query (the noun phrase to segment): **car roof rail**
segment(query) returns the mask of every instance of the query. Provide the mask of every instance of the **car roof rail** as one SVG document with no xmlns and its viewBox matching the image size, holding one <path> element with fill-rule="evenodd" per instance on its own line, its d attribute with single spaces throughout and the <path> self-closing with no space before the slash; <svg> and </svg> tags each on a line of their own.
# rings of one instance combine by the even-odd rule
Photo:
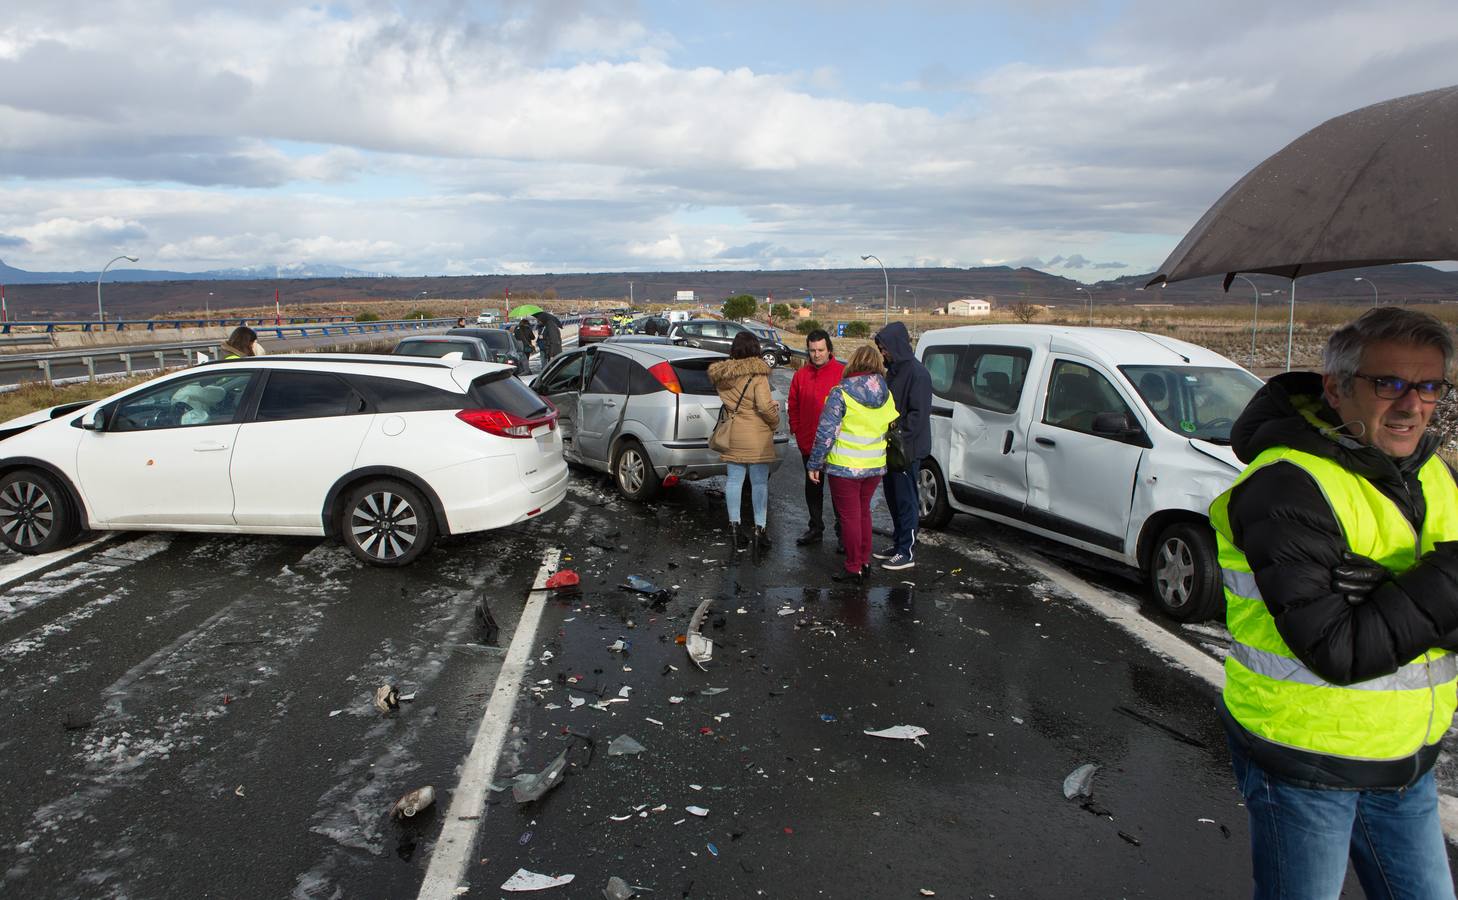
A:
<svg viewBox="0 0 1458 900">
<path fill-rule="evenodd" d="M 200 364 L 205 366 L 265 363 L 298 362 L 372 365 L 391 365 L 449 369 L 455 367 L 450 363 L 426 357 L 396 357 L 385 355 L 372 356 L 363 354 L 353 355 L 335 354 L 305 354 L 276 354 L 234 359 L 214 359 Z"/>
</svg>

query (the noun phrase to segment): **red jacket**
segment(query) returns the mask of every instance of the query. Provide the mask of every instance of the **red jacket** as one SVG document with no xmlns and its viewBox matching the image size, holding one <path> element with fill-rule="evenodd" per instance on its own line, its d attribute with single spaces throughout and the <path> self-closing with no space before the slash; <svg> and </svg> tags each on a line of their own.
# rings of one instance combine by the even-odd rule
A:
<svg viewBox="0 0 1458 900">
<path fill-rule="evenodd" d="M 825 365 L 818 368 L 808 364 L 796 371 L 790 384 L 788 400 L 788 413 L 790 428 L 803 456 L 810 453 L 823 407 L 829 393 L 842 379 L 845 363 L 832 356 Z"/>
</svg>

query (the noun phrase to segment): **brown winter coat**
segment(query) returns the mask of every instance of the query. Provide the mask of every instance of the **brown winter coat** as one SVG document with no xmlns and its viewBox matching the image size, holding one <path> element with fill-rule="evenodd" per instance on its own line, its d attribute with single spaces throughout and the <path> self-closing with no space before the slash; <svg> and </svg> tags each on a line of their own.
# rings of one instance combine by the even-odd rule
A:
<svg viewBox="0 0 1458 900">
<path fill-rule="evenodd" d="M 777 458 L 777 451 L 772 439 L 780 421 L 780 408 L 771 395 L 768 377 L 771 369 L 762 359 L 756 357 L 747 359 L 729 359 L 711 364 L 707 374 L 731 416 L 729 428 L 729 450 L 721 454 L 722 461 L 745 464 L 774 462 Z M 743 402 L 738 401 L 743 390 Z"/>
</svg>

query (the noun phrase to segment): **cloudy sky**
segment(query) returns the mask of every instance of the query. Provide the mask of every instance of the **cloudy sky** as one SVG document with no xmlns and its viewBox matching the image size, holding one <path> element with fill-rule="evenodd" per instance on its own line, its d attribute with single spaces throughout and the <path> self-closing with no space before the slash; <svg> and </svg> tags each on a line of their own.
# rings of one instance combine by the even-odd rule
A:
<svg viewBox="0 0 1458 900">
<path fill-rule="evenodd" d="M 847 267 L 869 252 L 893 266 L 1025 264 L 1088 281 L 1152 271 L 1210 203 L 1250 167 L 1323 119 L 1390 97 L 1458 83 L 1458 19 L 1451 0 L 1102 0 L 835 2 L 364 0 L 316 4 L 190 0 L 8 0 L 0 19 L 0 260 L 28 270 L 94 270 L 119 251 L 142 256 L 141 266 L 185 271 L 307 262 L 396 274 L 439 274 Z"/>
</svg>

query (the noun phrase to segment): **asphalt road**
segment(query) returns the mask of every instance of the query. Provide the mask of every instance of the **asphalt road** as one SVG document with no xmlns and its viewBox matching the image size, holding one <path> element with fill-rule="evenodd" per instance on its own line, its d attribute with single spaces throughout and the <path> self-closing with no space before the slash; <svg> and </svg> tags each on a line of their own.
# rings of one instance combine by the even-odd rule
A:
<svg viewBox="0 0 1458 900">
<path fill-rule="evenodd" d="M 913 571 L 878 576 L 866 590 L 832 586 L 833 546 L 794 547 L 802 516 L 796 460 L 772 478 L 771 552 L 761 567 L 729 556 L 718 480 L 672 490 L 651 506 L 624 503 L 597 474 L 578 472 L 564 504 L 526 526 L 447 540 L 407 571 L 364 569 L 339 545 L 303 539 L 150 534 L 115 537 L 0 591 L 0 751 L 8 776 L 0 785 L 0 894 L 30 897 L 410 897 L 421 889 L 483 713 L 504 716 L 506 735 L 480 818 L 451 825 L 473 830 L 461 885 L 469 896 L 496 896 L 517 869 L 576 879 L 546 896 L 596 897 L 612 875 L 664 897 L 1135 896 L 1244 897 L 1250 892 L 1246 823 L 1214 713 L 1215 690 L 1079 600 L 1037 557 L 1047 548 L 958 516 L 947 533 L 926 536 Z M 583 579 L 580 592 L 550 595 L 539 627 L 523 638 L 528 668 L 503 705 L 492 693 L 542 559 L 555 551 Z M 677 640 L 700 600 L 712 599 L 705 632 L 716 644 L 706 672 L 696 670 Z M 509 790 L 512 775 L 539 772 L 565 751 L 565 780 L 538 801 L 517 805 Z M 388 815 L 400 795 L 431 784 L 437 802 L 403 826 Z M 1088 802 L 1065 800 L 1063 778 L 1084 762 L 1099 765 Z M 1127 608 L 1132 585 L 1091 565 L 1076 571 Z M 375 688 L 388 680 L 416 698 L 385 715 L 372 705 Z M 673 593 L 661 604 L 617 587 L 636 573 Z M 925 728 L 920 744 L 864 734 L 901 724 Z M 639 755 L 612 755 L 609 745 L 624 734 L 646 747 Z M 1218 632 L 1175 630 L 1191 644 L 1218 647 Z M 477 624 L 483 602 L 500 628 L 492 641 Z M 21 563 L 0 556 L 0 584 Z"/>
</svg>

